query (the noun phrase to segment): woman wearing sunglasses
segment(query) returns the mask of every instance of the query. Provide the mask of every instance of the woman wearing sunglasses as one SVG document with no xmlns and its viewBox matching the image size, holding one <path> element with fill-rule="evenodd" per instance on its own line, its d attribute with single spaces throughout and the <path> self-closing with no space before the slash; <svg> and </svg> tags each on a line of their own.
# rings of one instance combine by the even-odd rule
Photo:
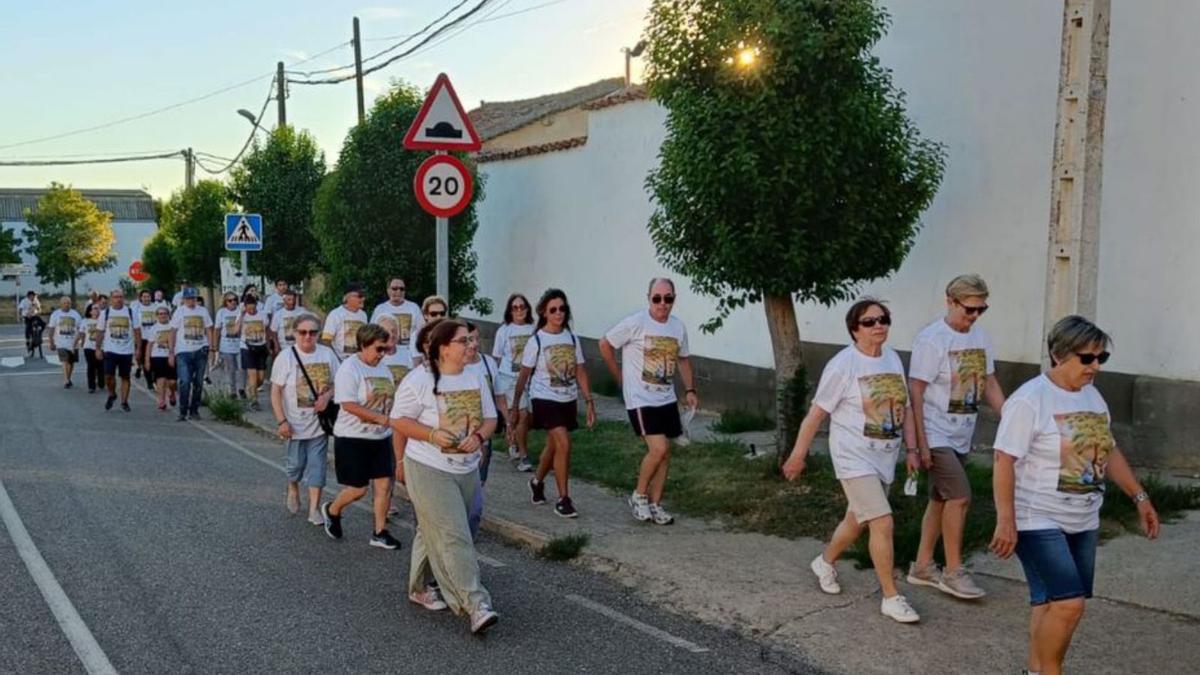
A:
<svg viewBox="0 0 1200 675">
<path fill-rule="evenodd" d="M 523 472 L 532 471 L 527 454 L 530 419 L 530 404 L 527 392 L 518 403 L 514 398 L 516 381 L 519 374 L 524 347 L 535 330 L 530 303 L 523 294 L 515 293 L 508 297 L 503 317 L 505 322 L 497 329 L 493 342 L 493 356 L 500 361 L 496 378 L 497 402 L 505 419 L 509 449 L 509 458 L 516 463 L 517 470 Z M 517 411 L 515 418 L 508 418 L 510 400 Z"/>
<path fill-rule="evenodd" d="M 1136 505 L 1142 529 L 1150 540 L 1158 536 L 1160 519 L 1112 436 L 1108 407 L 1093 382 L 1108 357 L 1109 335 L 1081 316 L 1068 316 L 1055 323 L 1047 339 L 1052 368 L 1018 388 L 1004 405 L 996 440 L 993 481 L 997 523 L 990 549 L 1003 559 L 1016 552 L 1028 581 L 1031 599 L 1029 672 L 1056 675 L 1062 672 L 1062 663 L 1084 609 L 1084 600 L 1092 595 L 1095 552 L 1106 477 L 1116 484 Z"/>
<path fill-rule="evenodd" d="M 223 295 L 223 305 L 216 311 L 215 330 L 219 332 L 218 349 L 221 367 L 227 378 L 230 395 L 245 398 L 246 371 L 240 368 L 241 343 L 238 323 L 241 313 L 236 293 L 228 292 Z"/>
<path fill-rule="evenodd" d="M 825 366 L 809 412 L 803 420 L 793 450 L 783 469 L 786 479 L 795 480 L 801 475 L 812 442 L 825 417 L 830 417 L 829 448 L 835 471 L 848 501 L 848 509 L 823 552 L 809 564 L 823 591 L 830 594 L 842 593 L 834 565 L 840 554 L 857 540 L 865 528 L 869 531 L 869 552 L 882 592 L 881 614 L 901 623 L 919 622 L 919 615 L 898 591 L 893 576 L 893 518 L 887 495 L 903 441 L 911 449 L 915 440 L 906 421 L 909 413 L 908 394 L 902 362 L 895 350 L 885 345 L 891 323 L 890 311 L 878 300 L 867 298 L 854 303 L 846 314 L 846 327 L 854 343 L 839 352 Z M 917 469 L 917 454 L 908 453 L 908 471 Z"/>
<path fill-rule="evenodd" d="M 908 572 L 907 579 L 910 584 L 929 586 L 961 599 L 977 599 L 986 595 L 962 564 L 962 539 L 971 490 L 965 468 L 981 399 L 998 412 L 1004 404 L 1004 394 L 995 376 L 991 342 L 988 335 L 976 323 L 988 308 L 989 289 L 979 275 L 969 274 L 955 277 L 946 287 L 946 314 L 918 333 L 913 345 L 909 372 L 914 428 L 922 466 L 928 471 L 929 499 L 923 519 L 918 553 Z M 945 570 L 939 570 L 933 559 L 939 536 L 944 544 Z"/>
<path fill-rule="evenodd" d="M 529 384 L 532 407 L 532 428 L 547 430 L 546 445 L 541 455 L 535 475 L 529 482 L 532 504 L 546 504 L 544 479 L 553 469 L 559 496 L 554 513 L 565 518 L 576 518 L 578 514 L 569 495 L 570 432 L 578 427 L 577 395 L 581 389 L 586 403 L 586 423 L 590 429 L 595 423 L 595 408 L 580 345 L 570 328 L 571 312 L 565 293 L 558 289 L 548 289 L 537 304 L 537 330 L 523 351 L 520 372 L 509 407 L 509 419 L 516 418 L 518 412 L 515 406 Z"/>
</svg>

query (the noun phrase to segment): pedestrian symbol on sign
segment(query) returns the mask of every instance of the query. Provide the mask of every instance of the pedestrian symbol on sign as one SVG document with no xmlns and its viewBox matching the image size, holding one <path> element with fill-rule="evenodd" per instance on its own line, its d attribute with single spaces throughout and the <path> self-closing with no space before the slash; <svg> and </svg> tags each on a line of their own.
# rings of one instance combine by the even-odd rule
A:
<svg viewBox="0 0 1200 675">
<path fill-rule="evenodd" d="M 260 242 L 259 240 L 245 217 L 242 217 L 237 225 L 229 242 L 236 243 L 251 244 Z"/>
<path fill-rule="evenodd" d="M 234 213 L 225 215 L 225 249 L 236 251 L 261 251 L 263 247 L 263 228 L 262 219 L 259 214 L 246 214 Z"/>
</svg>

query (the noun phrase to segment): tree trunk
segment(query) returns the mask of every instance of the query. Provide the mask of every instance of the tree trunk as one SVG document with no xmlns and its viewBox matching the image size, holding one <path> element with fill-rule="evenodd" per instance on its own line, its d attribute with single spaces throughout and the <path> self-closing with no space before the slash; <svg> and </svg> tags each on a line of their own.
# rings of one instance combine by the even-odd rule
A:
<svg viewBox="0 0 1200 675">
<path fill-rule="evenodd" d="M 803 377 L 803 359 L 794 303 L 789 295 L 764 295 L 764 305 L 771 342 L 775 366 L 776 412 L 776 440 L 778 461 L 782 463 L 791 449 L 790 444 L 793 439 L 789 437 L 789 386 L 792 379 L 798 374 Z M 803 400 L 794 405 L 803 405 Z"/>
<path fill-rule="evenodd" d="M 76 297 L 76 276 L 73 271 L 70 276 L 70 295 L 73 303 Z"/>
</svg>

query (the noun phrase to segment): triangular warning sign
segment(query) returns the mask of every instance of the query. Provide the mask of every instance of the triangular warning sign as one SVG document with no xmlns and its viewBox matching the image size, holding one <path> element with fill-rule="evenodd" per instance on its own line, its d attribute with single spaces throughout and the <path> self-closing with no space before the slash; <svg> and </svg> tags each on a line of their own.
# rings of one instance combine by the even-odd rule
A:
<svg viewBox="0 0 1200 675">
<path fill-rule="evenodd" d="M 446 74 L 442 73 L 437 78 L 414 121 L 405 135 L 403 145 L 407 150 L 442 150 L 473 151 L 481 148 L 481 141 L 458 98 Z"/>
<path fill-rule="evenodd" d="M 250 224 L 246 217 L 242 216 L 229 238 L 229 243 L 244 244 L 256 244 L 260 241 L 258 236 L 254 229 Z"/>
</svg>

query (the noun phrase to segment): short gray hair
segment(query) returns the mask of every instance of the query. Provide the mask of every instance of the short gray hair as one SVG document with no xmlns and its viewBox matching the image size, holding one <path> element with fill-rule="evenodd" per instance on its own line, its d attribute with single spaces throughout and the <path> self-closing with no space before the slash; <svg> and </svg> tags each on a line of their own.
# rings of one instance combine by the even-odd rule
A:
<svg viewBox="0 0 1200 675">
<path fill-rule="evenodd" d="M 298 328 L 302 323 L 311 322 L 315 324 L 319 331 L 322 327 L 321 320 L 313 314 L 309 313 L 304 313 L 295 318 L 293 324 L 293 328 Z"/>
<path fill-rule="evenodd" d="M 1070 315 L 1058 320 L 1050 331 L 1047 340 L 1048 352 L 1054 364 L 1060 363 L 1080 351 L 1096 345 L 1105 350 L 1111 343 L 1111 337 L 1091 321 L 1079 315 Z"/>
<path fill-rule="evenodd" d="M 647 293 L 651 294 L 655 285 L 660 281 L 668 283 L 671 287 L 671 293 L 676 293 L 675 285 L 672 279 L 668 277 L 655 277 L 650 280 Z"/>
<path fill-rule="evenodd" d="M 952 299 L 959 300 L 968 297 L 987 297 L 989 294 L 988 286 L 981 276 L 972 273 L 960 275 L 951 280 L 946 288 L 946 296 Z"/>
</svg>

